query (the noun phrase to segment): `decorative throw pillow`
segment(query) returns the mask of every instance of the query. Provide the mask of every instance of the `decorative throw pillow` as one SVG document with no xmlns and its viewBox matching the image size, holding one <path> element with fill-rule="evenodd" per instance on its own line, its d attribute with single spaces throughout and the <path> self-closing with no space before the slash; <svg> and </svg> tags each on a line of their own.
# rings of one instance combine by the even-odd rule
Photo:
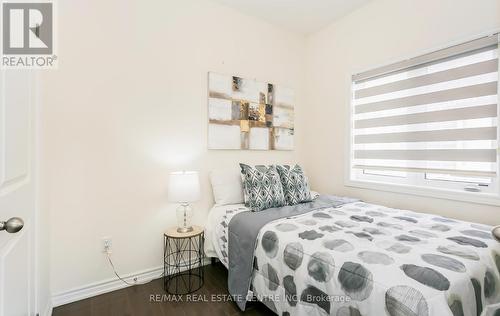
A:
<svg viewBox="0 0 500 316">
<path fill-rule="evenodd" d="M 245 201 L 245 205 L 253 211 L 260 211 L 268 208 L 284 206 L 286 203 L 280 178 L 275 166 L 257 166 L 253 167 L 240 163 Z"/>
<path fill-rule="evenodd" d="M 286 165 L 282 166 L 278 165 L 276 167 L 280 176 L 280 178 L 287 205 L 294 205 L 299 203 L 312 201 L 312 198 L 307 178 L 304 173 L 302 169 L 299 165 L 296 165 L 292 168 Z"/>
</svg>

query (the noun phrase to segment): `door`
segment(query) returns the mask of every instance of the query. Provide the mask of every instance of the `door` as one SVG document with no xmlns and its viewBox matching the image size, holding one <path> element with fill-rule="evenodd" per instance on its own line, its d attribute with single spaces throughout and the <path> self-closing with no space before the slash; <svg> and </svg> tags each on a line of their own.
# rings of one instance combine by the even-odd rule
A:
<svg viewBox="0 0 500 316">
<path fill-rule="evenodd" d="M 28 70 L 0 70 L 0 221 L 6 221 L 13 217 L 20 217 L 24 222 L 24 226 L 18 233 L 9 233 L 5 230 L 0 231 L 0 316 L 35 315 L 35 258 L 34 227 L 35 201 L 34 160 L 35 150 L 34 125 L 35 99 L 33 74 Z"/>
</svg>

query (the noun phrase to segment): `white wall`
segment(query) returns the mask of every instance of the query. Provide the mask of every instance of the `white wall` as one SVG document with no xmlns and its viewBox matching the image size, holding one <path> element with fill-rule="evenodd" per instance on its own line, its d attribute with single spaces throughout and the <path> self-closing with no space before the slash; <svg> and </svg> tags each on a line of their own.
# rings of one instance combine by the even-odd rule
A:
<svg viewBox="0 0 500 316">
<path fill-rule="evenodd" d="M 59 69 L 43 72 L 43 109 L 46 180 L 51 229 L 51 287 L 54 295 L 95 282 L 114 277 L 101 250 L 101 236 L 113 236 L 113 258 L 121 275 L 160 266 L 162 261 L 163 230 L 175 224 L 175 206 L 168 203 L 166 195 L 168 172 L 193 168 L 201 172 L 203 198 L 196 206 L 195 222 L 203 224 L 212 201 L 207 174 L 210 169 L 243 163 L 292 162 L 297 159 L 296 152 L 207 151 L 207 71 L 213 71 L 269 81 L 294 88 L 297 95 L 297 133 L 302 132 L 303 102 L 302 94 L 304 38 L 278 29 L 266 23 L 213 3 L 201 0 L 109 1 L 88 0 L 84 1 L 58 1 L 59 35 Z"/>
<path fill-rule="evenodd" d="M 376 0 L 363 7 L 308 38 L 306 57 L 306 89 L 307 110 L 303 123 L 307 128 L 299 136 L 302 142 L 308 141 L 304 152 L 305 166 L 315 188 L 324 192 L 360 197 L 367 201 L 411 210 L 431 212 L 453 217 L 490 224 L 500 224 L 500 207 L 465 203 L 369 190 L 351 188 L 344 186 L 344 165 L 350 154 L 346 150 L 349 101 L 349 77 L 353 73 L 403 58 L 456 41 L 480 34 L 486 31 L 500 28 L 500 1 L 494 0 L 471 1 L 467 0 Z"/>
</svg>

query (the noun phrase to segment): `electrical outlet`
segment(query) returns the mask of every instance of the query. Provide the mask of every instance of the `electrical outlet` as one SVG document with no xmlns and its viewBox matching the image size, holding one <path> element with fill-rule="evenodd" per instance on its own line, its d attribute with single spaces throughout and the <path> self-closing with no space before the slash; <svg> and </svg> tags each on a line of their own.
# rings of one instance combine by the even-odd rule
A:
<svg viewBox="0 0 500 316">
<path fill-rule="evenodd" d="M 112 251 L 112 241 L 111 237 L 103 237 L 102 240 L 102 251 L 105 253 L 111 253 Z"/>
</svg>

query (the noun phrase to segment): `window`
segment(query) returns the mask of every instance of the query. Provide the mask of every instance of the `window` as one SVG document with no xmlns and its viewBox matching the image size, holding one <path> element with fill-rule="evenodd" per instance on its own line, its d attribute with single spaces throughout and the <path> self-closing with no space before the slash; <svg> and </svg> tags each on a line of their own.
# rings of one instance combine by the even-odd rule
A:
<svg viewBox="0 0 500 316">
<path fill-rule="evenodd" d="M 498 79 L 499 75 L 498 34 L 492 35 L 358 74 L 352 75 L 352 93 L 349 174 L 348 185 L 428 195 L 500 205 L 498 150 Z"/>
</svg>

